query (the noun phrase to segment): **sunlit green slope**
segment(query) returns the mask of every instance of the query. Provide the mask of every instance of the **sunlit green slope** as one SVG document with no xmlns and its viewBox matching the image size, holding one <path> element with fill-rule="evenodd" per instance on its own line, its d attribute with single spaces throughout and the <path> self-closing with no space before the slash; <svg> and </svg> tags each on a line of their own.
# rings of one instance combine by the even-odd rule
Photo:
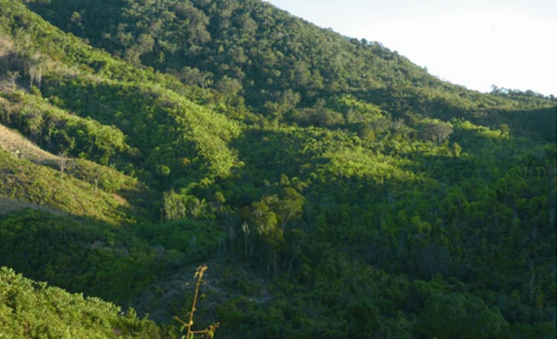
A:
<svg viewBox="0 0 557 339">
<path fill-rule="evenodd" d="M 61 289 L 54 287 L 50 287 L 45 283 L 38 283 L 17 274 L 12 270 L 2 267 L 0 271 L 0 337 L 13 339 L 36 338 L 62 338 L 66 339 L 85 338 L 162 338 L 160 331 L 153 323 L 139 318 L 132 311 L 126 315 L 118 307 L 95 298 L 85 298 L 79 294 L 70 294 Z"/>
</svg>

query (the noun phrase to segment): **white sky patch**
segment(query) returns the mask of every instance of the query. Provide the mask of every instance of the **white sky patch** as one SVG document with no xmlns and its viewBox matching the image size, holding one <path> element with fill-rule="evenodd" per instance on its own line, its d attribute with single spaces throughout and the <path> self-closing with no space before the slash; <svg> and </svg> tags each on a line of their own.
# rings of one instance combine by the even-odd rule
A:
<svg viewBox="0 0 557 339">
<path fill-rule="evenodd" d="M 407 0 L 385 1 L 369 0 L 268 0 L 273 4 L 322 27 L 330 27 L 343 35 L 380 42 L 389 49 L 397 51 L 418 65 L 426 67 L 430 73 L 442 79 L 482 92 L 490 91 L 492 85 L 511 89 L 530 90 L 547 95 L 557 95 L 557 0 L 518 0 L 462 1 L 452 0 L 423 2 Z"/>
</svg>

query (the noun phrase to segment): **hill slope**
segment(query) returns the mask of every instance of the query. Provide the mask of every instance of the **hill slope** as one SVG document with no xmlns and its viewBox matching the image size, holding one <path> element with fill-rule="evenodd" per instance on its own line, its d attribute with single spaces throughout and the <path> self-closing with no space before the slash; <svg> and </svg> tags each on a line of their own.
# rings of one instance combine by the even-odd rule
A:
<svg viewBox="0 0 557 339">
<path fill-rule="evenodd" d="M 32 8 L 58 27 L 87 39 L 94 46 L 102 48 L 135 64 L 142 64 L 176 75 L 186 83 L 215 87 L 227 94 L 240 93 L 256 111 L 279 117 L 301 101 L 302 108 L 312 105 L 319 99 L 335 94 L 357 93 L 367 100 L 378 103 L 387 95 L 388 100 L 409 101 L 405 110 L 396 111 L 390 106 L 392 113 L 401 114 L 408 110 L 429 115 L 450 114 L 439 109 L 435 104 L 442 103 L 461 114 L 473 110 L 484 111 L 489 108 L 514 109 L 524 106 L 525 102 L 512 96 L 503 99 L 497 96 L 486 95 L 441 81 L 403 57 L 376 42 L 361 41 L 344 37 L 329 30 L 322 29 L 259 0 L 214 2 L 202 0 L 123 0 L 113 1 L 54 0 L 32 2 Z M 534 94 L 527 99 L 534 105 L 551 105 L 548 101 Z"/>
<path fill-rule="evenodd" d="M 197 324 L 222 323 L 217 336 L 232 338 L 324 338 L 331 337 L 438 338 L 544 338 L 555 332 L 556 162 L 555 100 L 531 93 L 501 92 L 481 94 L 442 82 L 380 45 L 354 41 L 302 21 L 259 1 L 96 0 L 50 1 L 0 1 L 0 71 L 6 74 L 0 89 L 0 121 L 6 133 L 30 151 L 26 160 L 0 150 L 2 195 L 60 208 L 41 192 L 56 189 L 69 201 L 66 211 L 82 218 L 56 217 L 40 211 L 19 211 L 0 217 L 0 265 L 11 267 L 27 276 L 124 305 L 140 305 L 142 313 L 152 311 L 160 321 L 169 321 L 190 300 L 178 286 L 183 268 L 208 262 L 218 274 L 208 276 L 213 301 L 200 303 Z M 80 165 L 62 175 L 58 166 L 48 167 L 40 161 L 41 156 L 57 157 L 63 153 Z M 95 178 L 85 173 L 97 173 L 106 180 L 95 189 Z M 130 211 L 116 198 L 114 193 L 126 198 Z M 36 13 L 57 24 L 57 29 Z"/>
<path fill-rule="evenodd" d="M 42 337 L 75 338 L 162 338 L 161 334 L 154 324 L 138 318 L 133 312 L 125 316 L 118 307 L 95 298 L 85 298 L 81 295 L 72 295 L 58 288 L 48 287 L 46 283 L 37 283 L 18 275 L 12 270 L 2 267 L 0 271 L 0 336 L 14 339 Z"/>
</svg>

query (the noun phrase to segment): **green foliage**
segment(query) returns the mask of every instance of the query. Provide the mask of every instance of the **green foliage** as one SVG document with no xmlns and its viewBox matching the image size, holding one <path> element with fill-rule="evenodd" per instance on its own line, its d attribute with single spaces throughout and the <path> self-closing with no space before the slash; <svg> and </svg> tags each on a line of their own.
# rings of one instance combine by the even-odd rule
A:
<svg viewBox="0 0 557 339">
<path fill-rule="evenodd" d="M 214 221 L 183 219 L 181 220 L 162 223 L 150 223 L 146 222 L 137 225 L 134 229 L 135 234 L 146 241 L 152 246 L 156 248 L 163 248 L 167 250 L 176 250 L 192 260 L 201 260 L 213 257 L 217 251 L 218 243 L 218 239 L 222 236 L 220 228 Z"/>
<path fill-rule="evenodd" d="M 453 132 L 453 126 L 449 123 L 439 121 L 431 120 L 424 120 L 419 126 L 419 131 L 423 139 L 428 140 L 433 140 L 440 144 L 448 138 Z"/>
<path fill-rule="evenodd" d="M 113 224 L 130 223 L 135 222 L 130 204 L 126 200 L 111 193 L 95 190 L 94 183 L 82 181 L 54 169 L 34 164 L 28 160 L 20 159 L 0 148 L 0 170 L 3 174 L 0 178 L 0 196 L 55 208 L 70 214 L 88 217 Z M 85 167 L 79 167 L 82 171 Z M 112 186 L 106 183 L 105 185 Z"/>
<path fill-rule="evenodd" d="M 104 0 L 99 3 L 90 3 L 79 0 L 53 0 L 32 4 L 31 8 L 59 27 L 87 39 L 93 46 L 102 48 L 133 63 L 146 65 L 172 74 L 184 69 L 185 83 L 201 83 L 195 78 L 211 76 L 215 86 L 230 103 L 231 95 L 241 93 L 249 105 L 275 119 L 299 103 L 306 108 L 311 107 L 317 100 L 334 96 L 354 94 L 367 103 L 372 103 L 397 115 L 413 112 L 445 119 L 493 108 L 509 110 L 554 106 L 548 99 L 534 93 L 520 93 L 513 91 L 499 91 L 486 95 L 441 81 L 396 52 L 390 50 L 379 43 L 347 38 L 332 31 L 319 28 L 259 0 L 240 1 L 234 0 L 216 4 L 203 0 L 135 0 Z M 331 112 L 325 112 L 325 117 L 317 117 L 312 113 L 310 120 L 325 121 L 330 124 L 339 122 Z M 81 16 L 77 23 L 75 12 Z M 203 87 L 209 84 L 201 79 Z"/>
<path fill-rule="evenodd" d="M 102 125 L 89 117 L 85 118 L 80 118 L 68 113 L 49 104 L 46 100 L 20 92 L 5 93 L 6 100 L 0 108 L 0 122 L 6 125 L 17 129 L 29 137 L 34 142 L 55 154 L 63 153 L 70 154 L 76 157 L 84 158 L 96 161 L 104 165 L 108 164 L 114 156 L 128 160 L 134 151 L 126 144 L 124 136 L 121 131 L 111 126 Z"/>
<path fill-rule="evenodd" d="M 38 283 L 17 274 L 11 269 L 3 267 L 0 270 L 0 336 L 13 339 L 26 338 L 133 338 L 164 338 L 163 333 L 154 323 L 146 319 L 139 319 L 132 308 L 125 315 L 119 307 L 96 298 L 85 298 L 79 294 L 70 294 L 56 287 L 50 287 L 45 283 Z"/>
<path fill-rule="evenodd" d="M 159 252 L 138 238 L 124 231 L 111 229 L 105 225 L 82 220 L 76 220 L 60 217 L 54 217 L 46 213 L 29 210 L 25 210 L 0 219 L 0 237 L 2 245 L 0 249 L 0 265 L 7 265 L 33 279 L 49 281 L 53 285 L 65 288 L 72 292 L 81 292 L 123 304 L 128 304 L 147 286 L 157 278 L 157 274 L 161 274 L 175 265 L 172 261 L 180 258 L 172 251 Z"/>
<path fill-rule="evenodd" d="M 89 219 L 56 218 L 43 212 L 23 211 L 0 218 L 0 264 L 56 285 L 156 313 L 156 320 L 168 321 L 174 305 L 183 305 L 182 274 L 175 268 L 211 261 L 211 268 L 228 267 L 213 283 L 208 312 L 198 312 L 200 325 L 215 323 L 215 313 L 222 326 L 216 336 L 282 338 L 372 337 L 393 338 L 549 338 L 555 332 L 556 191 L 555 98 L 504 90 L 485 95 L 443 82 L 379 44 L 347 38 L 304 22 L 257 0 L 239 1 L 173 0 L 25 1 L 0 0 L 0 71 L 9 76 L 1 86 L 0 121 L 33 141 L 36 153 L 57 161 L 43 161 L 31 155 L 16 156 L 0 149 L 0 195 L 55 208 Z M 60 28 L 55 28 L 29 9 L 33 9 Z M 70 31 L 85 40 L 63 33 Z"/>
<path fill-rule="evenodd" d="M 419 319 L 418 330 L 418 334 L 423 334 L 429 337 L 458 338 L 491 338 L 503 336 L 504 331 L 508 325 L 498 310 L 494 308 L 490 308 L 485 305 L 481 299 L 472 296 L 468 296 L 460 294 L 453 294 L 449 295 L 434 295 L 427 299 L 425 304 L 424 311 Z"/>
<path fill-rule="evenodd" d="M 240 130 L 237 124 L 205 108 L 196 105 L 173 92 L 137 84 L 86 81 L 66 79 L 59 79 L 60 83 L 51 87 L 49 81 L 45 86 L 45 95 L 51 97 L 55 96 L 63 99 L 67 108 L 81 115 L 87 115 L 100 105 L 104 106 L 103 112 L 96 111 L 95 118 L 106 124 L 113 124 L 123 131 L 128 143 L 133 147 L 138 149 L 142 157 L 135 161 L 162 180 L 172 173 L 174 178 L 187 177 L 200 179 L 206 176 L 227 176 L 237 163 L 234 151 L 228 148 L 228 143 L 238 135 Z M 182 160 L 191 159 L 187 163 Z"/>
</svg>

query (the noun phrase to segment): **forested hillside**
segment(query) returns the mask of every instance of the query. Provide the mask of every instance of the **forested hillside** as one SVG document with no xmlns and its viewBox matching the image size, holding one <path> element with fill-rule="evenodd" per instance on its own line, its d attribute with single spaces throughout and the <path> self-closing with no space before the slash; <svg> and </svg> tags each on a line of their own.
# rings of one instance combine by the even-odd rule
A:
<svg viewBox="0 0 557 339">
<path fill-rule="evenodd" d="M 259 0 L 0 0 L 0 266 L 10 267 L 0 272 L 0 334 L 16 337 L 73 336 L 108 338 L 178 338 L 180 325 L 172 316 L 186 314 L 193 297 L 191 279 L 196 266 L 209 265 L 195 322 L 200 330 L 218 321 L 217 338 L 554 338 L 556 327 L 556 225 L 557 99 L 530 92 L 496 89 L 488 95 L 443 82 L 379 43 L 355 40 L 315 26 Z M 17 277 L 11 269 L 27 277 L 93 298 L 85 299 Z M 150 315 L 152 320 L 138 320 L 133 310 L 126 314 L 94 297 Z M 35 314 L 39 305 L 47 305 L 43 315 Z"/>
<path fill-rule="evenodd" d="M 27 0 L 32 7 L 52 23 L 89 41 L 93 46 L 102 48 L 136 65 L 146 65 L 174 75 L 185 83 L 218 89 L 226 95 L 238 94 L 252 107 L 269 117 L 280 120 L 293 107 L 311 107 L 321 99 L 334 95 L 350 93 L 369 101 L 388 105 L 390 114 L 402 115 L 410 112 L 451 117 L 489 109 L 505 110 L 519 108 L 547 106 L 551 104 L 531 91 L 524 95 L 489 96 L 441 81 L 401 56 L 378 43 L 351 39 L 317 27 L 259 0 L 238 1 L 174 0 L 104 0 L 94 1 L 72 0 Z M 500 95 L 507 92 L 503 89 L 497 90 Z"/>
</svg>

